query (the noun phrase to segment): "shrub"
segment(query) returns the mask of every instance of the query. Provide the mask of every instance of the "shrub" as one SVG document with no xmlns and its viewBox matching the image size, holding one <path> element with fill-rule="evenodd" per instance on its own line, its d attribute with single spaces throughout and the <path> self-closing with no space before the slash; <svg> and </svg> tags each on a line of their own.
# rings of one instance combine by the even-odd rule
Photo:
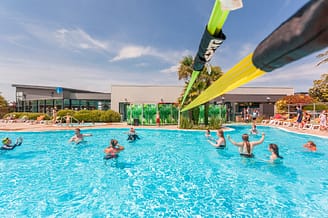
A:
<svg viewBox="0 0 328 218">
<path fill-rule="evenodd" d="M 191 129 L 193 128 L 193 124 L 188 118 L 182 117 L 181 116 L 180 128 L 185 129 Z"/>
<path fill-rule="evenodd" d="M 220 129 L 222 126 L 223 120 L 221 118 L 217 117 L 212 117 L 210 120 L 209 124 L 209 128 L 212 129 Z"/>
<path fill-rule="evenodd" d="M 101 110 L 80 110 L 82 111 L 78 111 L 72 116 L 75 118 L 80 121 L 89 122 L 119 122 L 121 119 L 121 115 L 118 113 L 112 110 L 103 111 Z"/>
</svg>

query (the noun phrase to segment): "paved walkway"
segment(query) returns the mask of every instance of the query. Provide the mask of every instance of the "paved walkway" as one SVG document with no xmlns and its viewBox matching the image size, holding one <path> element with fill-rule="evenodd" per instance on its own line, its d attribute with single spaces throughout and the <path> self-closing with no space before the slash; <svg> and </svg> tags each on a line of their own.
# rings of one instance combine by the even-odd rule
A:
<svg viewBox="0 0 328 218">
<path fill-rule="evenodd" d="M 60 130 L 67 130 L 71 129 L 72 130 L 76 128 L 78 127 L 76 126 L 72 126 L 68 127 L 64 125 L 62 126 L 55 125 L 49 124 L 42 124 L 20 123 L 0 123 L 0 131 L 37 131 Z M 307 129 L 300 129 L 291 127 L 279 126 L 275 126 L 267 125 L 274 128 L 278 128 L 287 130 L 288 131 L 295 132 L 303 134 L 307 134 L 319 136 L 326 137 L 328 138 L 328 130 L 324 131 Z M 81 129 L 100 128 L 127 128 L 131 127 L 125 123 L 109 123 L 107 124 L 99 124 L 91 126 L 77 126 Z M 178 129 L 177 125 L 167 125 L 163 126 L 159 126 L 161 127 L 153 126 L 139 126 L 135 127 L 136 129 L 141 128 L 145 128 L 172 129 Z"/>
</svg>

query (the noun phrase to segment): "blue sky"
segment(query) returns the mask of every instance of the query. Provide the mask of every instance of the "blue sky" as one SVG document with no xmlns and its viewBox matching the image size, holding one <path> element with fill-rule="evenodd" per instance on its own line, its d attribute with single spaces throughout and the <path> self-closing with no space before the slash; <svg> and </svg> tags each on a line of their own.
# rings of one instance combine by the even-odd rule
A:
<svg viewBox="0 0 328 218">
<path fill-rule="evenodd" d="M 15 91 L 10 84 L 20 84 L 41 85 L 82 89 L 109 92 L 112 84 L 139 84 L 182 85 L 183 81 L 177 80 L 177 67 L 181 59 L 187 55 L 195 55 L 203 32 L 208 20 L 215 0 L 130 0 L 126 1 L 118 0 L 11 0 L 1 0 L 0 7 L 0 90 L 2 96 L 9 100 L 15 100 Z M 303 0 L 243 0 L 244 8 L 231 12 L 223 28 L 227 38 L 223 44 L 217 51 L 211 61 L 211 65 L 220 66 L 224 72 L 228 70 L 254 49 L 263 39 L 307 2 Z M 320 75 L 327 72 L 327 65 L 315 66 L 319 60 L 315 57 L 317 53 L 258 78 L 245 86 L 266 86 L 293 87 L 297 91 L 307 91 L 313 84 L 313 80 L 319 79 Z"/>
</svg>

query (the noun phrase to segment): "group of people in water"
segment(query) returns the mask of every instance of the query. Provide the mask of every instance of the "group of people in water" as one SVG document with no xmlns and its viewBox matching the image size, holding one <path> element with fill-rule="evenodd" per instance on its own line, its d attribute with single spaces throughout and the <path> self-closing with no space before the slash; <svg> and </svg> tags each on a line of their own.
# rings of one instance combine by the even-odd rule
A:
<svg viewBox="0 0 328 218">
<path fill-rule="evenodd" d="M 109 159 L 118 158 L 118 153 L 124 150 L 125 149 L 123 146 L 119 145 L 117 140 L 112 138 L 108 147 L 104 149 L 104 153 L 105 153 L 104 159 Z M 73 142 L 77 144 L 84 142 L 84 137 L 88 137 L 93 135 L 91 134 L 83 134 L 81 133 L 79 128 L 76 128 L 75 131 L 75 135 L 70 138 L 69 142 Z M 127 140 L 130 142 L 132 142 L 140 138 L 133 127 L 131 127 L 128 133 L 127 132 L 128 136 Z"/>
<path fill-rule="evenodd" d="M 230 136 L 227 137 L 231 144 L 239 147 L 239 151 L 240 155 L 245 157 L 250 158 L 254 157 L 253 151 L 254 147 L 263 143 L 264 141 L 265 135 L 263 132 L 260 139 L 256 141 L 249 141 L 249 134 L 243 134 L 241 142 L 237 142 L 233 140 Z M 213 138 L 209 129 L 207 129 L 205 135 L 209 143 L 218 149 L 224 149 L 228 146 L 225 138 L 223 129 L 219 129 L 217 132 L 217 139 Z M 105 154 L 104 159 L 114 159 L 118 158 L 118 154 L 125 149 L 123 146 L 119 145 L 117 139 L 111 139 L 109 146 L 104 149 Z M 14 145 L 9 137 L 5 137 L 7 138 L 2 139 L 2 145 L 0 148 L 2 150 L 12 150 L 19 146 L 24 142 L 22 136 L 17 139 Z M 75 128 L 75 134 L 69 140 L 69 142 L 73 142 L 77 144 L 84 142 L 84 137 L 92 136 L 92 134 L 82 134 L 79 128 Z M 271 152 L 270 161 L 273 161 L 284 158 L 279 154 L 279 149 L 276 144 L 270 143 L 267 149 Z M 140 139 L 133 127 L 131 127 L 129 132 L 127 140 L 131 142 Z M 310 151 L 315 152 L 317 148 L 316 144 L 312 141 L 308 141 L 308 142 L 302 146 Z M 258 132 L 254 123 L 250 132 L 250 134 L 257 134 Z"/>
<path fill-rule="evenodd" d="M 227 137 L 231 144 L 235 145 L 235 146 L 239 147 L 239 152 L 241 156 L 245 157 L 250 158 L 254 157 L 253 151 L 254 147 L 263 143 L 265 138 L 265 133 L 262 133 L 262 135 L 260 139 L 256 141 L 249 141 L 249 134 L 246 134 L 246 133 L 242 135 L 242 140 L 241 142 L 237 142 L 233 140 L 230 136 Z M 211 135 L 211 133 L 209 129 L 207 129 L 205 135 L 205 136 L 210 144 L 212 145 L 217 149 L 225 149 L 227 145 L 226 140 L 224 136 L 224 132 L 222 128 L 217 131 L 217 139 L 214 139 Z M 283 158 L 279 153 L 279 149 L 277 144 L 271 143 L 270 143 L 268 147 L 268 149 L 271 153 L 270 157 L 270 161 L 273 162 L 279 159 L 283 159 Z M 312 141 L 308 141 L 307 143 L 302 146 L 310 151 L 315 152 L 317 149 L 316 144 Z M 255 133 L 256 126 L 254 123 L 250 132 L 251 134 L 257 134 L 257 129 Z"/>
</svg>

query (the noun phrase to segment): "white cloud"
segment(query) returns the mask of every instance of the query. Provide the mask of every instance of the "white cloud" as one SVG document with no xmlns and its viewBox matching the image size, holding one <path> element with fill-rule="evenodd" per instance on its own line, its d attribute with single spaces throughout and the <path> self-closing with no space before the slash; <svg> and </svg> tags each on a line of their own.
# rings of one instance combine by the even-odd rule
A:
<svg viewBox="0 0 328 218">
<path fill-rule="evenodd" d="M 158 56 L 158 54 L 155 50 L 150 47 L 134 46 L 128 46 L 121 48 L 117 56 L 110 60 L 112 62 L 118 61 L 126 59 L 137 58 L 139 57 L 148 55 L 153 56 Z"/>
<path fill-rule="evenodd" d="M 55 38 L 62 46 L 66 46 L 74 48 L 83 49 L 89 49 L 100 50 L 104 51 L 108 50 L 108 43 L 95 39 L 89 35 L 89 34 L 84 31 L 80 29 L 76 29 L 70 30 L 63 28 L 55 31 Z"/>
<path fill-rule="evenodd" d="M 177 73 L 179 65 L 176 65 L 172 66 L 168 68 L 162 70 L 159 72 L 166 74 Z"/>
<path fill-rule="evenodd" d="M 150 56 L 161 59 L 162 60 L 169 63 L 175 63 L 179 62 L 182 58 L 184 56 L 190 55 L 191 52 L 187 50 L 181 51 L 160 51 L 157 49 L 149 46 L 129 45 L 128 46 L 124 46 L 121 48 L 116 56 L 110 60 L 110 62 L 114 62 L 128 59 L 139 58 L 145 56 Z"/>
</svg>

